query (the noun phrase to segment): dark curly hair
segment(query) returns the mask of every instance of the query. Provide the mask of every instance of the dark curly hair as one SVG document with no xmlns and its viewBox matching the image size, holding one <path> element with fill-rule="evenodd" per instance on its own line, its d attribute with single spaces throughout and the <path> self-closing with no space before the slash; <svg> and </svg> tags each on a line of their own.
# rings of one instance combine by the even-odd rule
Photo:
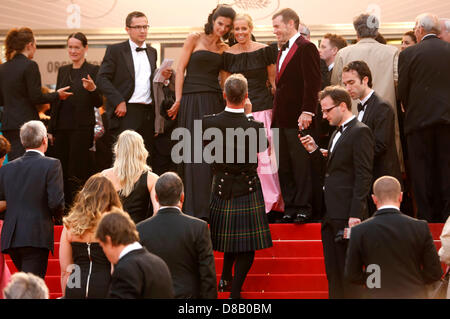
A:
<svg viewBox="0 0 450 319">
<path fill-rule="evenodd" d="M 209 14 L 207 23 L 204 26 L 204 32 L 208 35 L 212 33 L 213 32 L 213 28 L 214 22 L 218 17 L 222 17 L 229 18 L 233 21 L 235 17 L 236 13 L 234 9 L 231 6 L 224 4 L 223 5 L 219 5 Z M 228 33 L 223 36 L 224 39 L 228 39 L 231 29 Z"/>
<path fill-rule="evenodd" d="M 11 29 L 7 34 L 5 41 L 6 53 L 5 51 L 6 60 L 9 61 L 18 53 L 22 52 L 25 48 L 28 43 L 35 41 L 33 33 L 31 29 L 26 27 L 20 28 L 21 29 L 15 28 Z"/>
</svg>

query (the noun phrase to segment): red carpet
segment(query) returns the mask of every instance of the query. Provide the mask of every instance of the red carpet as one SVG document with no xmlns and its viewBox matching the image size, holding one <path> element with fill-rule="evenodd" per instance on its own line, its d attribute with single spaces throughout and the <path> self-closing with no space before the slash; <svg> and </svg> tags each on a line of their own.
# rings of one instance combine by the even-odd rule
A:
<svg viewBox="0 0 450 319">
<path fill-rule="evenodd" d="M 270 224 L 274 247 L 256 252 L 255 261 L 243 287 L 242 297 L 248 299 L 319 299 L 328 298 L 328 289 L 324 266 L 320 230 L 320 224 L 295 225 L 291 224 Z M 55 230 L 55 256 L 50 255 L 47 273 L 45 280 L 51 292 L 51 298 L 61 297 L 59 259 L 59 240 L 62 228 L 56 225 Z M 439 238 L 443 224 L 430 224 L 430 228 L 438 250 L 440 246 Z M 217 277 L 219 281 L 223 262 L 223 254 L 215 252 Z M 17 271 L 9 257 L 6 255 L 7 263 L 12 273 Z M 219 298 L 228 298 L 230 293 L 219 293 Z"/>
</svg>

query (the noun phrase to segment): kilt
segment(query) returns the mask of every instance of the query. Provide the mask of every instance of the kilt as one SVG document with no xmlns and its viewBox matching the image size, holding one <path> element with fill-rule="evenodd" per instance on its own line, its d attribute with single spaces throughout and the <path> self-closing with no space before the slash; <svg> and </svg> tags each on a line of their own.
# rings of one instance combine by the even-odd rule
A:
<svg viewBox="0 0 450 319">
<path fill-rule="evenodd" d="M 214 250 L 222 252 L 248 252 L 268 248 L 272 246 L 272 241 L 267 216 L 265 212 L 265 205 L 260 185 L 258 185 L 258 190 L 243 196 L 233 198 L 226 200 L 213 193 L 210 204 L 210 218 L 212 243 Z"/>
</svg>

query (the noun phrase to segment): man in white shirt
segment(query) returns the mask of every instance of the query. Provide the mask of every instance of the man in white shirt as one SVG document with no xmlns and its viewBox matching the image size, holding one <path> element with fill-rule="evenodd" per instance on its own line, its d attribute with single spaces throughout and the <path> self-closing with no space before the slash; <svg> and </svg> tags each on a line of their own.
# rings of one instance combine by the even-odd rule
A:
<svg viewBox="0 0 450 319">
<path fill-rule="evenodd" d="M 148 151 L 153 155 L 155 127 L 155 113 L 154 96 L 151 85 L 155 73 L 157 57 L 157 53 L 155 49 L 145 43 L 149 29 L 148 20 L 144 13 L 135 11 L 127 15 L 126 22 L 126 30 L 129 36 L 129 40 L 108 46 L 97 76 L 97 85 L 107 99 L 106 108 L 109 121 L 109 128 L 113 136 L 117 136 L 126 129 L 131 129 L 141 134 Z"/>
<path fill-rule="evenodd" d="M 313 130 L 315 125 L 313 120 L 317 109 L 317 94 L 321 88 L 320 59 L 319 54 L 315 45 L 306 39 L 298 32 L 300 21 L 299 16 L 291 9 L 287 8 L 275 13 L 272 19 L 273 27 L 278 43 L 284 43 L 279 52 L 277 65 L 276 88 L 274 99 L 272 127 L 279 130 L 279 176 L 282 194 L 285 205 L 283 222 L 290 222 L 303 223 L 309 220 L 313 211 L 312 202 L 312 180 L 309 155 L 301 146 L 297 137 L 298 130 Z"/>
<path fill-rule="evenodd" d="M 401 213 L 399 208 L 402 200 L 401 184 L 394 178 L 390 176 L 383 176 L 375 181 L 373 188 L 373 200 L 378 209 L 374 216 L 351 229 L 349 244 L 345 267 L 345 277 L 349 282 L 366 286 L 359 298 L 393 298 L 398 299 L 413 298 L 428 299 L 426 285 L 441 279 L 442 269 L 429 227 L 426 221 L 414 219 Z"/>
</svg>

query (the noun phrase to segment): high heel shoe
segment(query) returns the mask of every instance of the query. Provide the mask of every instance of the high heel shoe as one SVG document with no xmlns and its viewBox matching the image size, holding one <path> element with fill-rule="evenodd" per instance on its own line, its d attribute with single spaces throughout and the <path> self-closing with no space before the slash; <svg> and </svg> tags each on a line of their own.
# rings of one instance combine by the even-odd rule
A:
<svg viewBox="0 0 450 319">
<path fill-rule="evenodd" d="M 220 279 L 218 287 L 218 291 L 221 292 L 231 292 L 232 280 L 227 281 L 229 280 Z"/>
</svg>

